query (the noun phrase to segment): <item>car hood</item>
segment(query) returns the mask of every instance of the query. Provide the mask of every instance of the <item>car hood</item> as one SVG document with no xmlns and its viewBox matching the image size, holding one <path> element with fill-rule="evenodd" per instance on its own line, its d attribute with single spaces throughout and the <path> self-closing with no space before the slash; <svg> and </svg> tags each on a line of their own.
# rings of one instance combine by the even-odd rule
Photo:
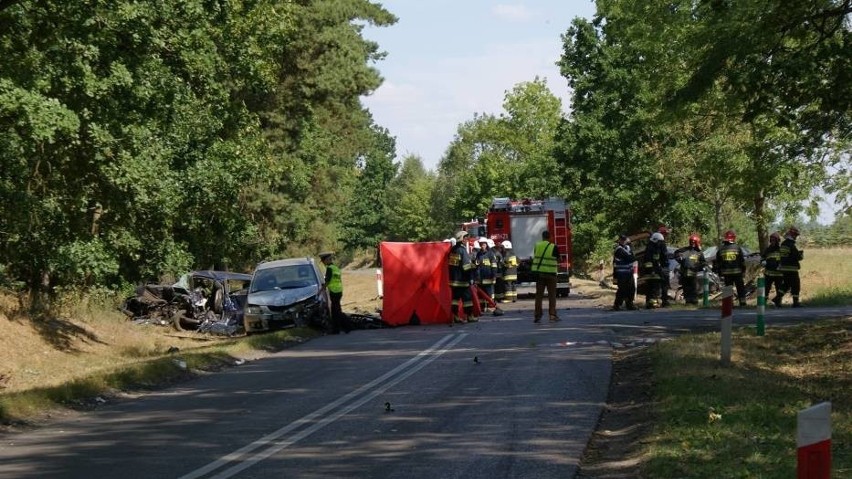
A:
<svg viewBox="0 0 852 479">
<path fill-rule="evenodd" d="M 308 287 L 289 289 L 262 291 L 248 294 L 248 304 L 263 306 L 286 306 L 299 303 L 316 296 L 319 288 L 316 286 L 308 286 Z"/>
</svg>

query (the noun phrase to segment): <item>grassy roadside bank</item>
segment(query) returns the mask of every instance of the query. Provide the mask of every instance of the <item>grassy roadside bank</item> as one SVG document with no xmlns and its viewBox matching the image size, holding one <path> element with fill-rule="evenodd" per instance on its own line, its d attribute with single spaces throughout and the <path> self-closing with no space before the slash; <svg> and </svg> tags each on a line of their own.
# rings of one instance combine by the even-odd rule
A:
<svg viewBox="0 0 852 479">
<path fill-rule="evenodd" d="M 253 359 L 304 341 L 321 333 L 307 328 L 296 328 L 262 335 L 214 340 L 202 345 L 188 343 L 185 349 L 174 346 L 164 350 L 135 351 L 139 356 L 135 358 L 114 358 L 114 367 L 104 366 L 70 379 L 58 379 L 53 385 L 16 390 L 0 394 L 0 425 L 12 426 L 34 424 L 60 410 L 86 410 L 126 393 L 137 393 L 160 388 L 204 372 L 210 372 L 241 364 L 248 358 Z"/>
<path fill-rule="evenodd" d="M 688 335 L 660 344 L 648 351 L 653 365 L 653 398 L 655 422 L 652 433 L 641 441 L 647 445 L 641 467 L 644 478 L 703 478 L 714 477 L 737 478 L 794 478 L 796 467 L 796 427 L 798 411 L 824 401 L 832 402 L 833 478 L 852 477 L 852 317 L 785 328 L 770 328 L 764 337 L 755 336 L 753 328 L 735 329 L 732 365 L 722 368 L 719 361 L 720 338 L 718 333 Z"/>
</svg>

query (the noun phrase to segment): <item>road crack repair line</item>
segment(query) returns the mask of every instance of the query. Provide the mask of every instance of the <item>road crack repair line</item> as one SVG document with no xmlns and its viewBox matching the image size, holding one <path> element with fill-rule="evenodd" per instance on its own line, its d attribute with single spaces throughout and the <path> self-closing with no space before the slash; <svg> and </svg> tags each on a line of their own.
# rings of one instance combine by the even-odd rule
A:
<svg viewBox="0 0 852 479">
<path fill-rule="evenodd" d="M 197 479 L 205 476 L 230 464 L 235 463 L 230 467 L 210 477 L 214 479 L 227 479 L 307 437 L 355 409 L 372 400 L 392 387 L 415 373 L 450 350 L 468 335 L 468 333 L 455 333 L 444 336 L 430 347 L 383 375 L 306 416 L 290 423 L 271 433 L 247 445 L 181 477 L 178 479 Z"/>
</svg>

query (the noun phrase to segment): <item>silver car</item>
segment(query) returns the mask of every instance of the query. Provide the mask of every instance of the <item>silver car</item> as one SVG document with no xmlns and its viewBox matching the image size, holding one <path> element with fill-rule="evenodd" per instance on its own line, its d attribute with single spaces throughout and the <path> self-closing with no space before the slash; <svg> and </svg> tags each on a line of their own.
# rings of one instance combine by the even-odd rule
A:
<svg viewBox="0 0 852 479">
<path fill-rule="evenodd" d="M 244 316 L 244 325 L 246 333 L 251 333 L 298 326 L 311 326 L 323 329 L 327 327 L 330 314 L 330 303 L 327 290 L 323 288 L 324 278 L 314 258 L 305 257 L 278 260 L 261 263 L 256 268 L 252 276 Z"/>
</svg>

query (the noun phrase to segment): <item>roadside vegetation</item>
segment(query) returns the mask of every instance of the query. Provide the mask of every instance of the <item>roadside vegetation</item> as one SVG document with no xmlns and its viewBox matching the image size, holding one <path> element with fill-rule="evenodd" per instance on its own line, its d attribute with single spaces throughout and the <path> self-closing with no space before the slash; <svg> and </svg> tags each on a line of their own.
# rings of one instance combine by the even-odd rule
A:
<svg viewBox="0 0 852 479">
<path fill-rule="evenodd" d="M 801 410 L 824 401 L 832 402 L 833 478 L 852 477 L 852 316 L 788 327 L 772 327 L 770 309 L 765 336 L 757 336 L 753 327 L 734 329 L 732 363 L 728 368 L 720 365 L 720 333 L 687 335 L 660 344 L 649 351 L 653 361 L 653 397 L 655 425 L 652 434 L 642 441 L 648 446 L 643 455 L 642 467 L 645 477 L 661 478 L 760 477 L 768 479 L 793 477 L 796 469 L 796 414 Z M 848 249 L 809 249 L 802 272 L 804 306 L 852 305 L 852 262 Z"/>
<path fill-rule="evenodd" d="M 797 412 L 824 401 L 832 402 L 832 478 L 852 477 L 852 317 L 789 327 L 768 327 L 764 337 L 755 336 L 754 328 L 741 328 L 734 331 L 732 363 L 728 368 L 720 366 L 720 340 L 719 333 L 688 335 L 657 345 L 650 353 L 653 359 L 655 422 L 652 434 L 645 441 L 647 448 L 643 469 L 644 476 L 655 478 L 787 478 L 795 476 Z"/>
</svg>

